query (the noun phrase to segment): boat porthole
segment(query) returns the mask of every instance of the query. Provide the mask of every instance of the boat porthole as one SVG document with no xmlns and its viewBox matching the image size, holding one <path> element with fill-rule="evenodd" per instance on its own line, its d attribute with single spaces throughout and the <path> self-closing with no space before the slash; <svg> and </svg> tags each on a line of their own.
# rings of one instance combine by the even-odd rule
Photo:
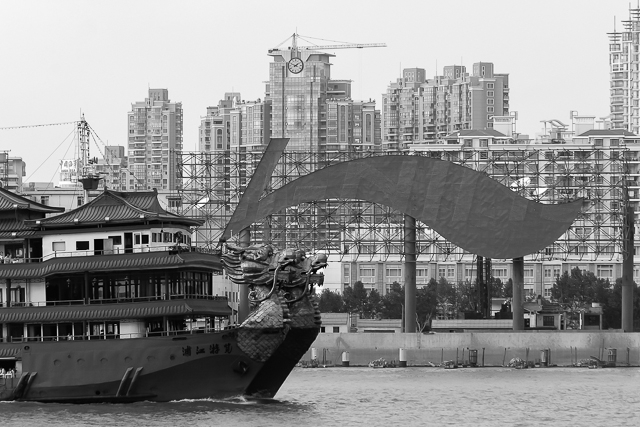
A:
<svg viewBox="0 0 640 427">
<path fill-rule="evenodd" d="M 175 360 L 175 356 L 174 355 L 170 355 L 170 360 Z"/>
<path fill-rule="evenodd" d="M 96 395 L 100 395 L 100 391 L 98 389 L 95 393 Z"/>
<path fill-rule="evenodd" d="M 30 346 L 24 346 L 24 350 L 27 350 L 27 352 L 30 348 Z"/>
</svg>

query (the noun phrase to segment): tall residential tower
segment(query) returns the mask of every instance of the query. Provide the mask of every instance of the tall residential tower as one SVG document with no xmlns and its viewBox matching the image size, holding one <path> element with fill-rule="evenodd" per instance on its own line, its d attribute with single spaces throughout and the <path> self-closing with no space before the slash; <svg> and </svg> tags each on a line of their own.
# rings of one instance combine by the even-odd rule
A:
<svg viewBox="0 0 640 427">
<path fill-rule="evenodd" d="M 129 134 L 128 139 L 128 157 L 129 169 L 133 175 L 129 181 L 128 189 L 146 191 L 154 188 L 159 189 L 171 190 L 180 189 L 181 181 L 179 177 L 178 159 L 183 146 L 182 134 L 183 130 L 182 102 L 170 102 L 167 89 L 149 89 L 148 96 L 145 101 L 132 104 L 132 108 L 128 115 Z"/>
<path fill-rule="evenodd" d="M 509 114 L 509 95 L 508 74 L 495 74 L 493 64 L 489 62 L 480 62 L 473 64 L 472 74 L 467 73 L 464 66 L 455 65 L 443 67 L 443 75 L 426 80 L 424 68 L 412 68 L 403 70 L 403 76 L 389 86 L 383 96 L 382 119 L 382 144 L 386 150 L 403 150 L 416 143 L 435 143 L 451 133 L 459 130 L 482 129 L 492 128 L 494 116 L 505 116 Z"/>
<path fill-rule="evenodd" d="M 608 34 L 610 39 L 609 50 L 610 74 L 610 104 L 611 124 L 614 129 L 624 129 L 636 134 L 640 133 L 640 73 L 639 69 L 640 61 L 640 8 L 629 8 L 629 19 L 623 22 L 624 30 L 620 32 L 616 31 Z"/>
<path fill-rule="evenodd" d="M 281 137 L 290 138 L 287 149 L 315 153 L 346 151 L 367 151 L 380 147 L 380 140 L 375 138 L 379 133 L 379 121 L 374 101 L 354 101 L 351 97 L 351 80 L 331 80 L 331 58 L 336 56 L 322 51 L 324 49 L 342 49 L 368 47 L 383 47 L 383 44 L 351 44 L 299 47 L 296 42 L 300 35 L 293 34 L 291 47 L 271 49 L 268 54 L 273 58 L 269 70 L 269 79 L 266 91 L 266 100 L 271 103 L 271 115 L 270 132 L 272 137 L 277 138 Z"/>
</svg>

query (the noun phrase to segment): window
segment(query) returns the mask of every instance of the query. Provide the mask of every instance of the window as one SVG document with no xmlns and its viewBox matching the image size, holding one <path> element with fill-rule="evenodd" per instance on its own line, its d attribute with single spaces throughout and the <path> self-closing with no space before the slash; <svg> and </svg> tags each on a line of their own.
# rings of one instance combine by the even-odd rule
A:
<svg viewBox="0 0 640 427">
<path fill-rule="evenodd" d="M 53 242 L 52 245 L 52 249 L 54 252 L 59 251 L 65 251 L 66 249 L 66 242 Z"/>
<path fill-rule="evenodd" d="M 492 276 L 498 278 L 506 278 L 507 276 L 507 269 L 505 268 L 493 268 L 492 271 Z"/>
<path fill-rule="evenodd" d="M 486 148 L 487 146 L 488 148 L 488 139 L 480 139 L 480 147 Z"/>
<path fill-rule="evenodd" d="M 360 268 L 360 281 L 363 283 L 375 283 L 375 275 L 376 273 L 375 266 L 362 265 Z"/>
<path fill-rule="evenodd" d="M 530 284 L 534 283 L 534 273 L 533 268 L 525 268 L 524 271 L 524 283 L 526 284 Z"/>
<path fill-rule="evenodd" d="M 40 203 L 44 205 L 49 205 L 49 196 L 41 196 L 40 199 Z"/>
<path fill-rule="evenodd" d="M 487 83 L 487 89 L 494 89 L 494 83 Z"/>
<path fill-rule="evenodd" d="M 402 283 L 402 272 L 401 268 L 387 268 L 386 271 L 386 278 L 387 283 L 392 283 L 395 281 Z"/>
<path fill-rule="evenodd" d="M 429 280 L 428 273 L 428 268 L 424 267 L 426 268 L 416 268 L 416 284 L 427 284 Z"/>
<path fill-rule="evenodd" d="M 333 333 L 339 333 L 340 331 L 338 326 L 333 326 Z"/>
<path fill-rule="evenodd" d="M 487 108 L 487 112 L 492 113 L 494 112 L 494 107 L 492 106 L 488 106 Z"/>
<path fill-rule="evenodd" d="M 108 239 L 110 239 L 113 241 L 113 245 L 121 245 L 122 243 L 122 236 L 108 236 Z"/>
<path fill-rule="evenodd" d="M 77 199 L 77 206 L 82 206 L 84 203 L 84 197 L 82 196 L 78 196 Z"/>
<path fill-rule="evenodd" d="M 597 277 L 604 279 L 613 279 L 613 265 L 597 265 Z"/>
<path fill-rule="evenodd" d="M 149 244 L 149 235 L 147 234 L 142 234 L 142 244 Z"/>
<path fill-rule="evenodd" d="M 490 105 L 494 105 L 494 99 L 492 98 L 488 98 L 487 100 L 487 104 Z"/>
<path fill-rule="evenodd" d="M 543 326 L 551 326 L 551 327 L 555 326 L 554 316 L 549 316 L 545 315 L 544 317 L 543 315 Z"/>
<path fill-rule="evenodd" d="M 487 91 L 487 96 L 490 97 L 494 97 L 494 91 Z"/>
<path fill-rule="evenodd" d="M 76 250 L 89 250 L 89 241 L 76 241 Z"/>
<path fill-rule="evenodd" d="M 350 265 L 345 264 L 344 266 L 343 264 L 343 283 L 348 284 L 346 285 L 350 284 L 351 278 L 350 269 Z"/>
</svg>

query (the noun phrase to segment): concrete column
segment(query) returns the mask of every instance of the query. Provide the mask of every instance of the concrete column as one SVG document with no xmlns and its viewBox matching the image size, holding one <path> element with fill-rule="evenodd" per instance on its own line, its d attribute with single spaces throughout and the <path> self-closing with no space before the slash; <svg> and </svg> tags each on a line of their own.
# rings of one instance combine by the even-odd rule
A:
<svg viewBox="0 0 640 427">
<path fill-rule="evenodd" d="M 625 222 L 623 228 L 623 264 L 622 287 L 622 328 L 624 332 L 633 332 L 633 296 L 634 284 L 633 280 L 634 254 L 634 215 L 633 210 L 629 205 L 627 198 L 625 209 Z"/>
<path fill-rule="evenodd" d="M 524 261 L 522 257 L 513 259 L 513 275 L 512 279 L 513 283 L 513 299 L 512 303 L 513 323 L 513 330 L 516 331 L 524 330 L 523 290 L 524 284 Z"/>
<path fill-rule="evenodd" d="M 238 324 L 240 324 L 248 317 L 250 309 L 249 304 L 249 291 L 248 286 L 243 285 L 239 285 L 238 292 Z M 250 232 L 249 228 L 245 228 L 239 232 L 239 245 L 242 247 L 248 247 L 250 244 Z"/>
<path fill-rule="evenodd" d="M 405 332 L 416 332 L 416 237 L 415 218 L 405 214 L 404 219 L 404 278 L 405 300 L 405 313 L 404 317 L 405 327 Z"/>
</svg>

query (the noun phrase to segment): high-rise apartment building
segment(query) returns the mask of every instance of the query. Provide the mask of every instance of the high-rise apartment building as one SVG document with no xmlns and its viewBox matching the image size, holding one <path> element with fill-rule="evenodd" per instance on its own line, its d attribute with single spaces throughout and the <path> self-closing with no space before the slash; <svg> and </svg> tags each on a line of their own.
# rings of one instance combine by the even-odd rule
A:
<svg viewBox="0 0 640 427">
<path fill-rule="evenodd" d="M 149 190 L 154 188 L 172 190 L 180 188 L 181 182 L 179 176 L 178 159 L 183 147 L 182 133 L 183 129 L 183 123 L 182 102 L 170 102 L 167 89 L 149 89 L 148 96 L 145 101 L 132 104 L 132 108 L 128 115 L 129 134 L 128 141 L 128 158 L 129 168 L 133 176 L 129 180 L 128 190 Z"/>
<path fill-rule="evenodd" d="M 509 115 L 509 95 L 508 74 L 499 74 L 494 72 L 493 64 L 488 62 L 473 63 L 472 74 L 466 73 L 466 67 L 456 65 L 444 67 L 442 76 L 436 76 L 432 79 L 427 79 L 424 68 L 409 68 L 403 70 L 403 76 L 389 86 L 383 95 L 382 118 L 382 140 L 383 148 L 389 150 L 403 150 L 415 143 L 435 143 L 446 135 L 459 130 L 492 128 L 494 116 Z"/>
<path fill-rule="evenodd" d="M 261 149 L 271 136 L 271 105 L 270 101 L 259 100 L 242 103 L 239 107 L 240 116 L 238 120 L 240 124 L 240 135 L 239 139 L 231 138 L 232 149 L 238 149 L 241 151 L 252 151 L 256 149 Z"/>
<path fill-rule="evenodd" d="M 218 106 L 208 107 L 206 116 L 202 117 L 199 129 L 199 151 L 217 153 L 230 150 L 249 151 L 263 147 L 270 139 L 270 102 L 258 100 L 246 102 L 240 99 L 240 93 L 234 92 L 225 94 L 224 99 L 218 102 Z"/>
<path fill-rule="evenodd" d="M 330 59 L 334 55 L 314 50 L 299 49 L 278 50 L 269 51 L 274 60 L 270 64 L 269 80 L 266 90 L 266 98 L 271 104 L 271 119 L 270 128 L 272 137 L 285 137 L 290 139 L 287 149 L 314 153 L 315 152 L 358 151 L 372 149 L 381 145 L 377 139 L 375 101 L 354 101 L 351 97 L 351 80 L 332 80 Z"/>
<path fill-rule="evenodd" d="M 639 69 L 640 59 L 640 8 L 629 8 L 629 20 L 622 21 L 624 29 L 622 32 L 615 31 L 608 34 L 610 39 L 609 50 L 610 76 L 610 110 L 612 127 L 616 129 L 625 129 L 636 134 L 640 133 L 640 73 Z"/>
<path fill-rule="evenodd" d="M 24 176 L 26 176 L 26 164 L 21 157 L 10 157 L 7 152 L 0 152 L 0 186 L 12 192 L 20 192 L 22 189 L 22 181 Z"/>
<path fill-rule="evenodd" d="M 106 188 L 117 191 L 126 191 L 129 186 L 129 181 L 134 179 L 133 175 L 130 175 L 127 166 L 127 158 L 125 155 L 125 147 L 121 146 L 105 146 L 104 151 L 104 157 L 98 158 L 94 165 L 95 173 L 101 177 L 99 188 Z"/>
</svg>

